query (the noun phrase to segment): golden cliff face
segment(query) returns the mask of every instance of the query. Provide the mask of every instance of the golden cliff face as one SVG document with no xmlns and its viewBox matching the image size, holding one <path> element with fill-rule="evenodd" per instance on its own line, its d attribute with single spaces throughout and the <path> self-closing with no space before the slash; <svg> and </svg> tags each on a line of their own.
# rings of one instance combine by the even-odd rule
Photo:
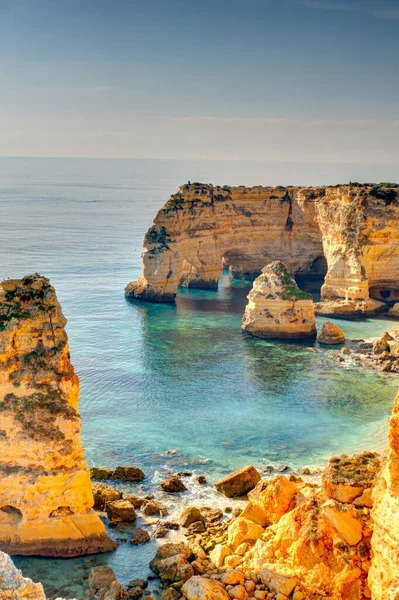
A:
<svg viewBox="0 0 399 600">
<path fill-rule="evenodd" d="M 67 337 L 65 330 L 66 320 L 63 315 L 54 290 L 47 279 L 36 274 L 19 280 L 5 280 L 0 285 L 0 532 L 0 548 L 11 554 L 67 556 L 110 550 L 115 546 L 106 536 L 103 524 L 92 509 L 93 503 L 89 473 L 86 467 L 80 436 L 80 418 L 78 410 L 79 381 L 70 362 Z"/>
<path fill-rule="evenodd" d="M 301 291 L 283 263 L 276 261 L 264 267 L 261 275 L 256 279 L 248 296 L 248 300 L 243 319 L 242 329 L 248 333 L 257 337 L 266 338 L 291 339 L 310 338 L 316 337 L 316 326 L 313 300 L 311 295 Z"/>
<path fill-rule="evenodd" d="M 389 450 L 385 466 L 381 476 L 374 490 L 374 497 L 375 507 L 373 511 L 373 535 L 371 541 L 373 556 L 372 564 L 369 573 L 369 583 L 373 600 L 399 600 L 399 594 L 399 393 L 396 398 L 390 423 L 389 436 Z"/>
<path fill-rule="evenodd" d="M 259 273 L 266 264 L 276 260 L 283 261 L 293 274 L 314 272 L 326 259 L 328 269 L 321 299 L 331 302 L 323 307 L 326 314 L 377 311 L 381 305 L 370 299 L 370 288 L 378 300 L 383 299 L 379 292 L 386 289 L 399 292 L 399 195 L 396 188 L 365 186 L 347 186 L 324 188 L 309 188 L 223 187 L 201 184 L 188 184 L 181 187 L 159 212 L 145 237 L 142 259 L 142 273 L 138 281 L 130 283 L 126 289 L 126 295 L 130 297 L 162 302 L 174 300 L 178 285 L 215 288 L 223 266 L 228 266 L 232 274 Z"/>
</svg>

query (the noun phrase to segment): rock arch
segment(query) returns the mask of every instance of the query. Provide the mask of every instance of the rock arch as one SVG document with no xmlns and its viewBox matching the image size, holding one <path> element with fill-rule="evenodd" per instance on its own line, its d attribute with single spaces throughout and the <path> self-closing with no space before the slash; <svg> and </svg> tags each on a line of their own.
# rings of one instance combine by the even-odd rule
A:
<svg viewBox="0 0 399 600">
<path fill-rule="evenodd" d="M 142 258 L 142 273 L 137 282 L 130 283 L 125 290 L 128 297 L 161 302 L 174 301 L 179 284 L 191 287 L 216 288 L 223 265 L 228 266 L 232 274 L 258 274 L 266 264 L 276 260 L 283 261 L 293 274 L 309 273 L 318 268 L 324 268 L 322 256 L 327 265 L 321 300 L 330 302 L 324 314 L 368 313 L 379 310 L 383 304 L 370 300 L 369 287 L 383 278 L 399 289 L 399 203 L 396 188 L 389 189 L 389 204 L 370 186 L 339 186 L 328 188 L 221 187 L 196 183 L 181 186 L 160 211 L 145 237 Z"/>
</svg>

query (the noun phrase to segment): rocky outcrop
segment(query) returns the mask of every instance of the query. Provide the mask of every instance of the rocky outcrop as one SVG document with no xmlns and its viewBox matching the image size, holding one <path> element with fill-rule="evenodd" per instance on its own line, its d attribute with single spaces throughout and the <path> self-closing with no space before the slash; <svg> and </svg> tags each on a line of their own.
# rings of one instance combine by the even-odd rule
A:
<svg viewBox="0 0 399 600">
<path fill-rule="evenodd" d="M 369 574 L 369 583 L 373 600 L 394 600 L 399 598 L 399 393 L 395 400 L 389 431 L 389 450 L 385 466 L 377 485 L 374 490 L 374 507 L 372 515 L 373 521 L 373 533 L 371 541 L 373 558 Z"/>
<path fill-rule="evenodd" d="M 276 261 L 263 268 L 262 273 L 255 281 L 248 297 L 248 301 L 243 318 L 242 330 L 257 337 L 266 338 L 291 339 L 316 338 L 316 326 L 313 300 L 311 295 L 303 292 L 299 289 L 295 281 L 283 263 Z"/>
<path fill-rule="evenodd" d="M 19 280 L 5 280 L 0 285 L 0 534 L 0 548 L 11 554 L 57 556 L 73 556 L 113 549 L 116 545 L 106 537 L 104 526 L 92 508 L 93 502 L 89 473 L 86 467 L 80 436 L 80 418 L 78 410 L 79 381 L 70 362 L 67 336 L 64 328 L 66 323 L 53 288 L 47 279 L 36 274 Z"/>
<path fill-rule="evenodd" d="M 383 302 L 393 302 L 399 298 L 399 193 L 394 185 L 350 185 L 319 188 L 224 187 L 195 183 L 181 186 L 160 211 L 145 237 L 142 259 L 142 273 L 138 281 L 130 283 L 125 290 L 128 297 L 164 302 L 174 300 L 178 286 L 216 288 L 222 266 L 229 267 L 233 275 L 248 273 L 259 274 L 266 263 L 278 260 L 284 262 L 293 274 L 321 272 L 327 271 L 322 292 L 323 303 L 317 309 L 324 314 L 344 314 L 348 316 L 373 313 L 386 306 Z"/>
<path fill-rule="evenodd" d="M 40 583 L 34 583 L 30 578 L 24 578 L 21 571 L 15 567 L 11 559 L 7 554 L 0 552 L 0 598 L 3 600 L 46 600 L 42 584 Z"/>
<path fill-rule="evenodd" d="M 323 323 L 321 332 L 318 334 L 317 339 L 320 344 L 329 345 L 345 344 L 345 337 L 341 329 L 333 323 L 327 321 Z"/>
</svg>

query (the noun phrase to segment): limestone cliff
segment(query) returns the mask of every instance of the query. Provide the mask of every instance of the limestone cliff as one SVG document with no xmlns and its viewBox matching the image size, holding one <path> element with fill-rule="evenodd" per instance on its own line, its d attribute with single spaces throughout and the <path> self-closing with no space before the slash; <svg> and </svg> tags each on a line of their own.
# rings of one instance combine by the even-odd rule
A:
<svg viewBox="0 0 399 600">
<path fill-rule="evenodd" d="M 256 279 L 248 296 L 248 300 L 243 319 L 242 329 L 254 336 L 265 338 L 295 339 L 316 337 L 316 326 L 313 300 L 311 295 L 301 291 L 283 263 L 276 261 L 264 267 L 260 276 Z"/>
<path fill-rule="evenodd" d="M 89 473 L 86 467 L 80 436 L 80 418 L 78 410 L 79 381 L 70 362 L 67 336 L 64 328 L 66 323 L 54 290 L 47 279 L 36 274 L 19 280 L 5 280 L 0 285 L 0 532 L 0 548 L 11 554 L 58 556 L 73 556 L 113 549 L 115 545 L 106 536 L 102 522 L 92 509 L 93 503 Z"/>
<path fill-rule="evenodd" d="M 232 274 L 251 273 L 258 274 L 267 263 L 277 260 L 284 262 L 293 274 L 323 271 L 327 262 L 327 272 L 321 300 L 330 302 L 318 308 L 325 314 L 373 313 L 382 307 L 378 301 L 392 301 L 399 296 L 399 195 L 395 186 L 352 185 L 320 188 L 223 187 L 196 183 L 182 185 L 158 213 L 152 226 L 145 235 L 142 259 L 142 273 L 138 281 L 130 283 L 126 289 L 126 295 L 130 297 L 162 302 L 174 300 L 178 286 L 216 288 L 222 266 L 228 266 Z"/>
<path fill-rule="evenodd" d="M 374 530 L 371 542 L 373 554 L 372 564 L 369 573 L 369 583 L 373 600 L 399 600 L 399 594 L 399 393 L 396 398 L 390 423 L 389 436 L 389 451 L 384 469 L 378 484 L 374 490 L 375 507 L 373 511 Z"/>
</svg>

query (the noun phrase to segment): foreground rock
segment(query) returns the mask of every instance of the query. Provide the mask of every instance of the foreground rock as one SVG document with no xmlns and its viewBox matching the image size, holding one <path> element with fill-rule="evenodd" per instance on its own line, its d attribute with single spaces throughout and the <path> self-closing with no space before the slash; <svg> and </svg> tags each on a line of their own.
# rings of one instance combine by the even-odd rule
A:
<svg viewBox="0 0 399 600">
<path fill-rule="evenodd" d="M 212 581 L 198 576 L 194 576 L 187 581 L 182 588 L 182 593 L 187 600 L 229 600 L 229 596 L 220 583 L 216 581 Z"/>
<path fill-rule="evenodd" d="M 323 473 L 322 480 L 322 484 L 323 490 L 326 496 L 344 503 L 350 503 L 354 502 L 356 506 L 372 506 L 371 488 L 381 468 L 381 458 L 377 453 L 367 451 L 361 454 L 351 456 L 343 455 L 331 458 L 327 467 Z"/>
<path fill-rule="evenodd" d="M 128 297 L 164 302 L 173 301 L 179 285 L 193 287 L 216 288 L 223 265 L 229 267 L 232 274 L 239 275 L 246 273 L 259 274 L 266 263 L 275 260 L 282 261 L 294 275 L 301 273 L 318 273 L 326 277 L 321 292 L 322 303 L 317 307 L 320 314 L 352 316 L 376 313 L 389 307 L 382 300 L 398 298 L 399 266 L 399 196 L 397 187 L 388 184 L 372 185 L 349 185 L 307 188 L 290 187 L 284 188 L 215 186 L 198 183 L 188 183 L 180 188 L 157 214 L 154 223 L 145 236 L 142 258 L 142 273 L 137 282 L 130 283 L 125 290 Z"/>
<path fill-rule="evenodd" d="M 79 381 L 70 362 L 67 336 L 65 330 L 66 321 L 49 280 L 36 274 L 19 280 L 5 280 L 0 285 L 0 538 L 0 547 L 11 554 L 51 556 L 75 556 L 111 550 L 117 547 L 106 535 L 103 523 L 92 509 L 94 502 L 80 438 L 81 423 L 78 409 Z"/>
<path fill-rule="evenodd" d="M 194 575 L 194 570 L 189 561 L 194 560 L 194 555 L 190 548 L 183 543 L 166 543 L 159 548 L 154 558 L 150 564 L 150 568 L 160 577 L 162 581 L 171 582 L 186 581 Z"/>
<path fill-rule="evenodd" d="M 320 344 L 331 345 L 336 345 L 345 343 L 345 337 L 342 331 L 339 327 L 328 321 L 323 323 L 321 332 L 318 334 L 317 339 Z"/>
<path fill-rule="evenodd" d="M 42 584 L 40 583 L 34 583 L 30 578 L 24 578 L 21 571 L 15 567 L 11 559 L 7 554 L 0 552 L 0 598 L 3 600 L 46 600 Z"/>
<path fill-rule="evenodd" d="M 86 593 L 87 600 L 120 600 L 123 596 L 123 592 L 121 584 L 117 580 L 115 575 L 111 567 L 105 565 L 92 568 L 89 577 L 89 587 Z"/>
<path fill-rule="evenodd" d="M 237 470 L 215 483 L 215 488 L 229 498 L 238 497 L 244 495 L 255 487 L 255 486 L 261 479 L 257 470 L 252 466 L 246 466 Z"/>
<path fill-rule="evenodd" d="M 291 339 L 316 338 L 316 326 L 312 296 L 301 291 L 293 278 L 284 264 L 276 261 L 263 268 L 262 273 L 255 281 L 248 297 L 248 301 L 243 318 L 242 330 L 257 337 L 266 338 Z"/>
<path fill-rule="evenodd" d="M 373 600 L 394 600 L 399 597 L 399 393 L 395 401 L 389 429 L 389 451 L 386 463 L 373 493 L 374 501 L 373 517 L 374 527 L 371 543 L 374 555 L 369 574 L 369 583 Z"/>
</svg>

